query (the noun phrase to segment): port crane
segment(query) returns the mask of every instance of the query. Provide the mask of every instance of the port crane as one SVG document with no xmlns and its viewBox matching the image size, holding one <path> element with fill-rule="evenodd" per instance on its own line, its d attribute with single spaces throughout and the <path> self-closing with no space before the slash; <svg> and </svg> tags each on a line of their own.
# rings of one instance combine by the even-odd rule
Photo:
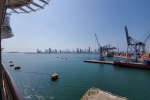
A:
<svg viewBox="0 0 150 100">
<path fill-rule="evenodd" d="M 134 55 L 134 59 L 137 59 L 137 57 L 139 54 L 137 47 L 138 49 L 142 44 L 142 42 L 139 42 L 134 39 L 130 36 L 129 37 L 127 26 L 125 26 L 125 30 L 127 42 L 128 47 L 127 45 L 127 58 L 131 56 L 129 55 L 133 53 Z M 130 50 L 130 51 L 129 52 L 129 50 Z"/>
<path fill-rule="evenodd" d="M 106 52 L 111 52 L 109 51 L 113 50 L 118 48 L 112 46 L 109 44 L 105 46 L 103 46 L 103 51 Z"/>
<path fill-rule="evenodd" d="M 129 54 L 130 53 L 133 53 L 134 55 L 134 59 L 137 59 L 140 54 L 141 53 L 145 53 L 145 47 L 146 43 L 150 37 L 150 34 L 147 36 L 143 42 L 140 42 L 134 39 L 130 36 L 129 37 L 127 26 L 125 26 L 126 37 L 127 41 L 127 46 L 128 44 L 127 49 L 127 58 Z M 141 52 L 140 50 L 141 48 Z M 128 51 L 130 50 L 130 52 Z"/>
<path fill-rule="evenodd" d="M 100 46 L 96 33 L 95 35 L 98 46 L 99 49 L 98 49 L 100 53 L 100 59 L 98 60 L 103 61 L 104 61 L 103 52 L 103 48 L 104 47 Z"/>
</svg>

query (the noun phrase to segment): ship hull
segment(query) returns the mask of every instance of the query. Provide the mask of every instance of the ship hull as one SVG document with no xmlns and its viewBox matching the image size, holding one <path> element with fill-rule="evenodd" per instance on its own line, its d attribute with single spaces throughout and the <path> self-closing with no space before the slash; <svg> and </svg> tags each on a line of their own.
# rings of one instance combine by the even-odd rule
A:
<svg viewBox="0 0 150 100">
<path fill-rule="evenodd" d="M 149 66 L 145 64 L 138 63 L 134 63 L 124 62 L 114 61 L 114 65 L 116 65 L 122 67 L 134 68 L 143 69 L 150 69 L 150 66 Z"/>
</svg>

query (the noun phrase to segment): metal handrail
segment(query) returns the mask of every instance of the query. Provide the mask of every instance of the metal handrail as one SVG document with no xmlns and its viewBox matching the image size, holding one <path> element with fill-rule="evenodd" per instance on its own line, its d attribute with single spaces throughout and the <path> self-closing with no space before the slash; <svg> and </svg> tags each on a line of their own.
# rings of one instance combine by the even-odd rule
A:
<svg viewBox="0 0 150 100">
<path fill-rule="evenodd" d="M 2 66 L 2 77 L 3 83 L 2 81 L 3 87 L 3 99 L 6 100 L 25 100 L 25 99 L 18 88 L 14 81 L 5 67 L 3 63 Z"/>
</svg>

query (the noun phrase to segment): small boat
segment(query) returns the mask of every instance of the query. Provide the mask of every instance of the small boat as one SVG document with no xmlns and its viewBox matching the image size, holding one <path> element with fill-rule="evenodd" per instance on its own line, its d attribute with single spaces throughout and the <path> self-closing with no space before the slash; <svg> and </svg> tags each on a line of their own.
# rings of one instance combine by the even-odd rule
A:
<svg viewBox="0 0 150 100">
<path fill-rule="evenodd" d="M 58 57 L 57 56 L 57 58 L 58 58 Z"/>
<path fill-rule="evenodd" d="M 67 58 L 66 59 L 67 61 Z"/>
<path fill-rule="evenodd" d="M 10 64 L 10 66 L 14 66 L 14 64 Z"/>
<path fill-rule="evenodd" d="M 19 66 L 17 66 L 13 68 L 16 69 L 14 70 L 22 68 Z"/>
<path fill-rule="evenodd" d="M 13 63 L 13 61 L 9 61 L 9 63 Z"/>
<path fill-rule="evenodd" d="M 61 59 L 63 59 L 62 57 Z"/>
<path fill-rule="evenodd" d="M 54 73 L 50 75 L 51 79 L 57 79 L 58 78 L 58 74 L 56 73 Z"/>
</svg>

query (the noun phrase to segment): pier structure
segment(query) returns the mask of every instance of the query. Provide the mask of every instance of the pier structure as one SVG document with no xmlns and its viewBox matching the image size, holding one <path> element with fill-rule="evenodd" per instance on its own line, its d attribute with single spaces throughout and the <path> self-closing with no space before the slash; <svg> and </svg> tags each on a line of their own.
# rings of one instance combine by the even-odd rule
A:
<svg viewBox="0 0 150 100">
<path fill-rule="evenodd" d="M 114 61 L 106 61 L 94 60 L 84 60 L 84 62 L 97 63 L 107 64 L 111 64 L 112 66 L 113 62 Z"/>
<path fill-rule="evenodd" d="M 106 91 L 101 90 L 98 88 L 90 88 L 84 95 L 81 99 L 82 100 L 127 100 L 127 98 L 116 95 Z"/>
</svg>

